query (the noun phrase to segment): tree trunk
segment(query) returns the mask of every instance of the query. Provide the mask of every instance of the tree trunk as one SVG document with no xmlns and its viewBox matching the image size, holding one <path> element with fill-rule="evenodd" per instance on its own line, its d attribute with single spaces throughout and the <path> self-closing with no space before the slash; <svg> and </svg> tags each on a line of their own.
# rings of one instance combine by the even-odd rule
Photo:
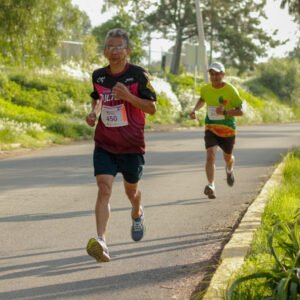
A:
<svg viewBox="0 0 300 300">
<path fill-rule="evenodd" d="M 170 71 L 173 74 L 177 75 L 179 72 L 180 63 L 182 44 L 182 30 L 180 27 L 177 31 L 176 41 L 173 52 L 171 64 Z"/>
</svg>

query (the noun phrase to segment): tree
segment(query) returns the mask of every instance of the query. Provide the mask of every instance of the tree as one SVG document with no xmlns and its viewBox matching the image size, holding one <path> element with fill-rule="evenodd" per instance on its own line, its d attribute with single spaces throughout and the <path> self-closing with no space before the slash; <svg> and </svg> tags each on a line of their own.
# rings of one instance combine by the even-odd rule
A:
<svg viewBox="0 0 300 300">
<path fill-rule="evenodd" d="M 260 19 L 265 17 L 263 9 L 265 5 L 266 0 L 259 1 L 247 0 L 236 1 L 234 0 L 202 0 L 202 11 L 205 35 L 206 39 L 209 44 L 209 56 L 210 60 L 218 58 L 222 60 L 228 66 L 236 67 L 240 73 L 252 68 L 256 62 L 257 58 L 265 56 L 268 48 L 281 44 L 272 37 L 276 35 L 276 31 L 270 36 L 262 30 Z M 196 17 L 195 4 L 194 0 L 158 0 L 156 4 L 157 8 L 153 10 L 154 1 L 148 0 L 128 0 L 124 1 L 118 0 L 106 0 L 106 3 L 112 5 L 120 5 L 124 7 L 130 5 L 134 13 L 149 26 L 149 31 L 158 31 L 162 33 L 164 37 L 174 41 L 173 53 L 170 71 L 174 74 L 178 74 L 182 46 L 185 41 L 189 40 L 196 40 L 197 36 Z"/>
<path fill-rule="evenodd" d="M 253 67 L 258 57 L 265 56 L 269 47 L 275 47 L 281 43 L 263 31 L 261 27 L 261 18 L 265 18 L 264 8 L 266 1 L 264 0 L 259 3 L 251 0 L 236 1 L 230 0 L 225 2 L 220 0 L 211 0 L 206 2 L 203 12 L 204 23 L 207 40 L 210 45 L 209 50 L 210 52 L 209 59 L 217 58 L 223 61 L 226 65 L 234 67 L 241 73 Z M 272 35 L 276 36 L 276 30 Z"/>
<path fill-rule="evenodd" d="M 118 0 L 105 0 L 105 4 L 109 6 L 118 6 L 122 8 L 127 8 L 127 11 L 131 11 L 135 15 L 135 19 L 138 19 L 138 22 L 144 24 L 144 29 L 148 32 L 154 31 L 162 33 L 162 35 L 170 40 L 175 40 L 174 52 L 172 57 L 171 72 L 175 74 L 179 73 L 179 67 L 182 45 L 184 41 L 196 35 L 196 17 L 195 8 L 191 0 L 162 0 L 158 3 L 153 0 L 124 0 L 126 1 Z"/>
<path fill-rule="evenodd" d="M 173 48 L 173 53 L 171 65 L 170 72 L 174 74 L 178 74 L 179 70 L 179 66 L 182 47 L 184 41 L 196 35 L 196 14 L 194 2 L 190 0 L 160 0 L 157 10 L 153 12 L 146 17 L 147 22 L 154 25 L 152 30 L 156 30 L 162 32 L 164 36 L 170 39 L 175 39 L 175 45 Z"/>
<path fill-rule="evenodd" d="M 41 65 L 47 64 L 55 59 L 57 47 L 60 41 L 66 38 L 71 38 L 74 33 L 74 28 L 79 28 L 79 19 L 84 18 L 84 14 L 80 12 L 78 8 L 73 7 L 70 0 L 47 0 L 46 2 L 37 0 L 8 0 L 0 2 L 0 53 L 6 58 L 9 63 L 18 65 L 22 64 Z M 84 23 L 87 24 L 86 17 Z"/>
<path fill-rule="evenodd" d="M 300 25 L 300 1 L 298 0 L 281 0 L 281 8 L 285 8 L 287 5 L 289 13 L 289 14 L 294 16 L 295 17 L 295 21 Z"/>
<path fill-rule="evenodd" d="M 281 8 L 289 7 L 288 8 L 289 14 L 293 16 L 296 23 L 297 22 L 300 30 L 300 1 L 298 0 L 282 0 L 281 3 Z M 300 36 L 298 40 L 298 45 L 296 45 L 295 49 L 289 53 L 289 57 L 293 59 L 298 59 L 300 62 Z"/>
<path fill-rule="evenodd" d="M 145 55 L 145 51 L 143 49 L 143 38 L 144 28 L 142 23 L 136 23 L 130 15 L 124 9 L 120 8 L 119 13 L 111 19 L 104 23 L 98 26 L 93 29 L 92 33 L 95 37 L 99 47 L 99 51 L 103 51 L 105 37 L 108 31 L 114 28 L 121 28 L 127 31 L 129 34 L 132 45 L 132 52 L 130 56 L 130 60 L 134 63 L 139 63 Z"/>
<path fill-rule="evenodd" d="M 111 8 L 113 7 L 117 7 L 118 9 L 118 13 L 121 11 L 126 11 L 126 12 L 136 23 L 140 23 L 144 21 L 145 20 L 145 16 L 149 11 L 150 10 L 156 8 L 157 2 L 156 0 L 103 0 L 104 2 L 103 6 L 102 7 L 102 11 L 105 12 Z"/>
<path fill-rule="evenodd" d="M 259 4 L 251 0 L 236 1 L 232 0 L 225 1 L 219 0 L 206 0 L 202 2 L 203 6 L 202 11 L 205 35 L 209 45 L 209 59 L 219 58 L 227 64 L 238 68 L 240 73 L 252 67 L 256 61 L 257 57 L 261 57 L 265 55 L 268 47 L 274 47 L 280 43 L 275 40 L 261 29 L 260 22 L 260 18 L 265 17 L 263 10 L 265 4 L 265 0 Z M 157 10 L 147 17 L 147 20 L 167 36 L 176 36 L 176 40 L 174 48 L 174 54 L 171 66 L 171 72 L 177 75 L 179 68 L 179 61 L 182 43 L 189 38 L 196 36 L 196 26 L 195 5 L 194 1 L 186 0 L 161 0 Z"/>
<path fill-rule="evenodd" d="M 286 102 L 290 104 L 298 102 L 299 96 L 299 80 L 300 76 L 299 68 L 299 64 L 289 59 L 282 59 L 274 58 L 265 63 L 260 65 L 258 69 L 259 71 L 259 82 L 264 86 L 268 88 L 276 94 L 281 101 Z M 298 98 L 294 97 L 297 92 Z"/>
<path fill-rule="evenodd" d="M 300 63 L 300 41 L 299 39 L 298 43 L 294 49 L 290 52 L 289 53 L 289 58 L 292 59 L 298 60 Z"/>
<path fill-rule="evenodd" d="M 66 17 L 68 21 L 68 25 L 65 28 L 64 37 L 71 40 L 76 41 L 80 41 L 84 40 L 87 36 L 91 34 L 92 28 L 91 22 L 89 16 L 84 12 L 80 10 L 76 7 L 72 7 L 66 11 L 65 19 Z"/>
</svg>

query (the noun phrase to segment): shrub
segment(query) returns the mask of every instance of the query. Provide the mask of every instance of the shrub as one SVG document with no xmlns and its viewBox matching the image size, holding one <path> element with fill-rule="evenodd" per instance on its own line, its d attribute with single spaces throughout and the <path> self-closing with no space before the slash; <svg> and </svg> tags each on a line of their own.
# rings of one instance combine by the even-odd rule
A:
<svg viewBox="0 0 300 300">
<path fill-rule="evenodd" d="M 73 122 L 60 119 L 56 119 L 58 120 L 53 121 L 46 127 L 48 131 L 59 134 L 65 137 L 70 138 L 77 139 L 80 137 L 87 137 L 92 135 L 93 131 L 93 129 L 82 123 L 77 122 Z"/>
<path fill-rule="evenodd" d="M 295 91 L 299 91 L 300 79 L 300 70 L 299 72 L 300 64 L 296 60 L 280 59 L 271 59 L 266 63 L 260 65 L 259 70 L 259 75 L 258 79 L 262 85 L 269 89 L 276 94 L 281 101 L 291 103 L 295 100 L 292 96 Z"/>
<path fill-rule="evenodd" d="M 155 115 L 147 115 L 147 123 L 149 124 L 153 123 L 158 124 L 172 124 L 176 122 L 177 116 L 178 114 L 172 103 L 165 93 L 160 93 L 162 94 L 157 95 L 157 101 L 156 105 L 157 107 L 157 111 Z"/>
<path fill-rule="evenodd" d="M 269 270 L 265 264 L 264 269 L 249 275 L 236 279 L 231 285 L 227 293 L 226 300 L 241 299 L 239 294 L 235 290 L 237 286 L 247 281 L 258 280 L 265 286 L 263 298 L 268 299 L 283 299 L 299 299 L 300 293 L 300 211 L 298 211 L 292 220 L 284 222 L 277 219 L 268 238 L 268 243 L 274 264 Z M 242 296 L 245 297 L 244 291 Z"/>
</svg>

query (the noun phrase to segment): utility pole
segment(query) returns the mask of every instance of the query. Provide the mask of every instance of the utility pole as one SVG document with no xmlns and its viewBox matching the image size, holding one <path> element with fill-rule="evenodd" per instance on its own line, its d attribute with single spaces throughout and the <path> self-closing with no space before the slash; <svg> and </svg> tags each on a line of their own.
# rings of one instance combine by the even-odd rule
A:
<svg viewBox="0 0 300 300">
<path fill-rule="evenodd" d="M 203 22 L 202 15 L 200 7 L 200 0 L 195 0 L 196 8 L 197 27 L 199 42 L 200 53 L 202 54 L 200 58 L 200 63 L 202 67 L 203 72 L 204 82 L 208 83 L 208 74 L 207 69 L 208 67 L 206 50 L 205 43 L 205 39 Z"/>
</svg>

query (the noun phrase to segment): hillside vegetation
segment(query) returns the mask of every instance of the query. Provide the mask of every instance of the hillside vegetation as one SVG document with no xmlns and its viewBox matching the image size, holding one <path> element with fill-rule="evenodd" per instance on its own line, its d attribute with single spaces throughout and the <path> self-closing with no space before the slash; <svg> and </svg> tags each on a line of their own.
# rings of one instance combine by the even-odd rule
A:
<svg viewBox="0 0 300 300">
<path fill-rule="evenodd" d="M 6 150 L 18 147 L 31 148 L 44 146 L 53 143 L 63 143 L 71 140 L 86 139 L 91 139 L 93 135 L 93 128 L 88 127 L 85 123 L 85 117 L 90 109 L 90 94 L 92 86 L 90 80 L 75 78 L 59 72 L 48 74 L 26 70 L 10 71 L 3 69 L 0 78 L 0 150 Z M 253 124 L 296 121 L 300 119 L 299 101 L 300 97 L 299 67 L 294 63 L 289 63 L 285 60 L 277 60 L 261 66 L 260 72 L 248 79 L 239 79 L 228 75 L 227 80 L 237 86 L 243 99 L 245 99 L 245 115 L 237 120 L 239 124 Z M 166 79 L 155 77 L 151 78 L 158 93 L 157 112 L 154 116 L 147 116 L 147 128 L 151 128 L 155 124 L 176 124 L 187 127 L 203 125 L 205 110 L 199 112 L 197 120 L 191 120 L 188 116 L 196 101 L 203 83 L 200 77 L 195 82 L 193 75 L 183 74 L 176 76 L 167 73 Z"/>
</svg>

